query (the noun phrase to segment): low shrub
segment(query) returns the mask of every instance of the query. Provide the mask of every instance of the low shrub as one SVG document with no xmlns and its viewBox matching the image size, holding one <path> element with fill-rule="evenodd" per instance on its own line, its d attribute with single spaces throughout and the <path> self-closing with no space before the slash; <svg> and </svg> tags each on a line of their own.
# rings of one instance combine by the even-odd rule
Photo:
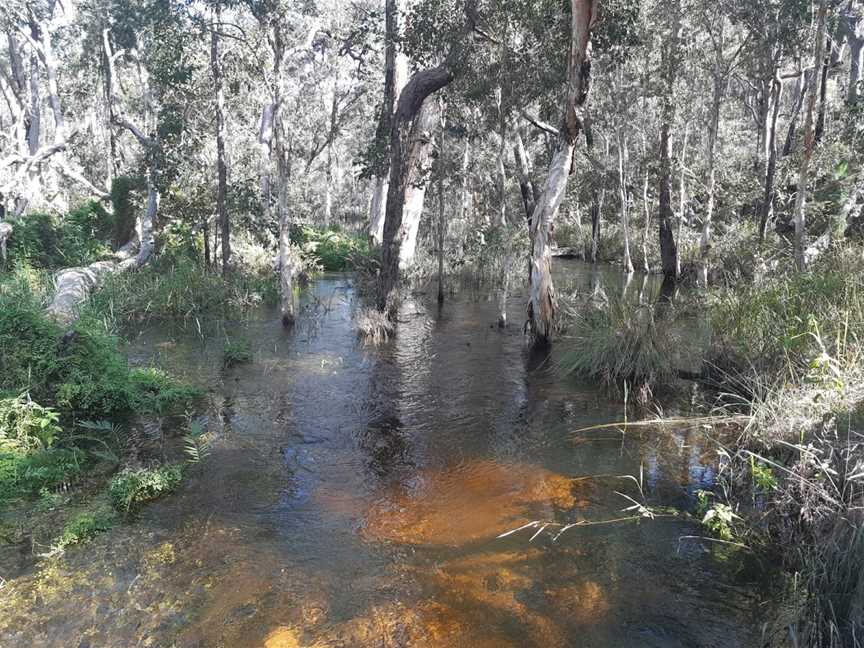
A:
<svg viewBox="0 0 864 648">
<path fill-rule="evenodd" d="M 133 470 L 129 469 L 123 471 L 114 476 L 109 486 L 109 496 L 115 509 L 125 514 L 132 514 L 147 502 L 153 501 L 175 490 L 183 479 L 182 467 L 175 465 L 166 465 L 155 468 Z"/>
<path fill-rule="evenodd" d="M 90 202 L 62 216 L 40 213 L 30 214 L 16 221 L 9 243 L 9 260 L 14 263 L 25 263 L 40 268 L 55 268 L 87 265 L 109 255 L 111 250 L 107 242 L 114 227 L 112 215 L 97 202 Z"/>
<path fill-rule="evenodd" d="M 247 364 L 252 362 L 254 356 L 251 345 L 248 340 L 240 339 L 239 340 L 227 341 L 223 351 L 223 366 L 227 368 L 233 367 L 242 364 Z"/>
<path fill-rule="evenodd" d="M 101 289 L 91 297 L 86 310 L 96 316 L 106 317 L 119 325 L 142 320 L 184 321 L 241 312 L 259 305 L 278 302 L 278 279 L 273 271 L 248 272 L 238 269 L 227 276 L 209 271 L 196 263 L 185 261 L 177 264 L 147 267 L 135 273 L 118 273 L 109 277 Z"/>
<path fill-rule="evenodd" d="M 136 368 L 131 370 L 129 374 L 130 406 L 133 411 L 139 414 L 157 414 L 161 415 L 187 407 L 202 394 L 201 390 L 177 380 L 162 370 L 154 368 Z"/>
<path fill-rule="evenodd" d="M 117 519 L 116 513 L 112 509 L 105 507 L 100 507 L 95 510 L 78 513 L 65 524 L 62 533 L 55 543 L 55 548 L 64 549 L 70 546 L 87 542 L 100 534 L 108 531 L 115 526 Z"/>
<path fill-rule="evenodd" d="M 153 369 L 130 369 L 117 338 L 106 331 L 104 325 L 89 311 L 66 333 L 46 316 L 40 300 L 27 287 L 0 291 L 0 392 L 14 397 L 23 392 L 39 403 L 58 410 L 63 418 L 98 420 L 135 412 L 148 414 L 164 412 L 175 406 L 187 405 L 198 395 L 198 391 L 173 379 L 163 372 Z"/>
<path fill-rule="evenodd" d="M 26 453 L 35 450 L 46 449 L 52 445 L 54 441 L 62 431 L 59 425 L 59 415 L 54 409 L 42 407 L 25 396 L 17 398 L 0 399 L 0 449 L 17 451 Z"/>
<path fill-rule="evenodd" d="M 86 462 L 86 457 L 83 451 L 76 449 L 66 449 L 53 448 L 27 454 L 0 450 L 0 504 L 15 498 L 33 496 L 43 489 L 54 489 L 68 482 L 80 474 Z"/>
<path fill-rule="evenodd" d="M 656 388 L 668 386 L 677 377 L 676 362 L 679 358 L 679 341 L 670 322 L 662 319 L 654 307 L 640 306 L 619 301 L 613 301 L 608 304 L 588 308 L 573 314 L 559 367 L 566 374 L 574 374 L 600 381 L 607 385 L 621 387 L 626 383 L 634 392 L 638 390 L 644 399 Z"/>
<path fill-rule="evenodd" d="M 337 229 L 320 230 L 308 227 L 304 227 L 293 231 L 292 236 L 293 241 L 300 246 L 305 256 L 326 271 L 344 271 L 353 269 L 359 264 L 364 263 L 370 255 L 367 237 L 349 234 Z"/>
</svg>

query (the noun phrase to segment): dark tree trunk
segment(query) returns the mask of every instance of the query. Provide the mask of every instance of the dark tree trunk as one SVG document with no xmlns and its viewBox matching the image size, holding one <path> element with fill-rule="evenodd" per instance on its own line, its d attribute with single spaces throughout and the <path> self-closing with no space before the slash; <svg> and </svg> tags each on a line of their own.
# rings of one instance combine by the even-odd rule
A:
<svg viewBox="0 0 864 648">
<path fill-rule="evenodd" d="M 661 256 L 661 264 L 664 277 L 673 281 L 677 280 L 678 252 L 672 228 L 673 213 L 672 192 L 671 129 L 674 123 L 676 111 L 676 102 L 674 93 L 679 63 L 678 45 L 681 34 L 681 11 L 680 0 L 676 1 L 669 9 L 672 14 L 672 33 L 664 47 L 662 57 L 663 79 L 665 88 L 662 103 L 662 118 L 660 130 L 659 162 L 660 164 L 658 200 L 659 204 L 659 240 Z"/>
<path fill-rule="evenodd" d="M 420 159 L 429 149 L 421 139 L 435 127 L 435 109 L 427 100 L 433 93 L 443 88 L 453 80 L 453 72 L 445 65 L 417 72 L 402 90 L 392 124 L 390 144 L 391 164 L 382 249 L 382 267 L 379 283 L 378 308 L 395 316 L 395 292 L 399 279 L 399 268 L 401 241 L 400 232 L 402 228 L 406 193 L 411 185 L 420 183 L 419 173 L 424 160 Z"/>
<path fill-rule="evenodd" d="M 767 134 L 768 135 L 766 167 L 764 179 L 763 196 L 760 213 L 759 232 L 759 242 L 764 241 L 769 223 L 773 220 L 773 211 L 775 196 L 775 181 L 777 161 L 777 151 L 776 134 L 782 88 L 782 84 L 778 72 L 771 89 L 771 100 L 773 104 L 773 108 Z"/>
<path fill-rule="evenodd" d="M 225 159 L 225 128 L 224 105 L 224 91 L 219 48 L 218 33 L 221 23 L 221 5 L 217 2 L 215 10 L 215 24 L 211 32 L 211 69 L 214 87 L 216 103 L 215 107 L 217 158 L 217 219 L 221 232 L 222 272 L 226 275 L 230 270 L 231 256 L 230 233 L 230 225 L 227 210 L 226 200 L 227 194 L 227 169 Z"/>
<path fill-rule="evenodd" d="M 787 157 L 793 152 L 794 148 L 799 116 L 803 105 L 806 94 L 808 92 L 812 76 L 811 71 L 806 70 L 802 70 L 800 74 L 796 89 L 796 93 L 793 102 L 792 114 L 790 119 L 786 138 L 782 153 L 782 157 Z"/>
<path fill-rule="evenodd" d="M 662 270 L 665 278 L 677 279 L 677 247 L 672 228 L 673 209 L 672 204 L 672 176 L 670 124 L 667 120 L 661 125 L 660 144 L 660 172 L 659 195 L 659 238 Z"/>
</svg>

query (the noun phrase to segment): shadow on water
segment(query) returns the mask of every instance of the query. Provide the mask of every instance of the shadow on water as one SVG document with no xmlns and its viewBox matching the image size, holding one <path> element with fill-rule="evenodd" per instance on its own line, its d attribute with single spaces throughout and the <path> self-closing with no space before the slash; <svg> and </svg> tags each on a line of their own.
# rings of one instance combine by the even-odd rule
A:
<svg viewBox="0 0 864 648">
<path fill-rule="evenodd" d="M 578 527 L 557 538 L 531 529 L 496 540 L 496 536 L 535 520 L 560 524 L 599 522 L 619 517 L 629 502 L 614 491 L 638 498 L 634 484 L 615 476 L 644 474 L 646 498 L 654 505 L 679 505 L 714 479 L 712 447 L 694 431 L 572 434 L 575 430 L 619 419 L 622 408 L 597 386 L 562 378 L 554 372 L 554 351 L 530 351 L 517 324 L 498 330 L 495 299 L 455 299 L 440 307 L 420 296 L 403 304 L 398 337 L 375 349 L 359 344 L 351 322 L 356 306 L 351 280 L 328 275 L 312 283 L 295 328 L 283 332 L 277 312 L 262 311 L 245 322 L 224 322 L 217 336 L 157 325 L 143 329 L 129 351 L 133 363 L 155 362 L 208 388 L 206 423 L 214 442 L 211 456 L 193 471 L 182 492 L 147 508 L 141 519 L 8 581 L 0 593 L 0 646 L 354 647 L 559 646 L 755 646 L 756 586 L 742 576 L 739 560 L 706 544 L 679 540 L 699 532 L 686 518 Z M 618 292 L 634 299 L 655 299 L 659 285 L 576 263 L 559 265 L 558 290 Z M 220 367 L 224 337 L 242 336 L 255 346 L 255 363 L 227 370 Z M 516 294 L 509 303 L 511 323 L 521 322 L 525 298 Z"/>
</svg>

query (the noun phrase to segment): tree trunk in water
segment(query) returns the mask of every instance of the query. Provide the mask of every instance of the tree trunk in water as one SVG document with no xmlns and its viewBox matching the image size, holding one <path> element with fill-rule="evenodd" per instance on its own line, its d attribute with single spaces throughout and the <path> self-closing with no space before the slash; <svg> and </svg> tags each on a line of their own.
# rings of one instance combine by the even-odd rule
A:
<svg viewBox="0 0 864 648">
<path fill-rule="evenodd" d="M 650 265 L 648 257 L 648 243 L 650 231 L 651 215 L 651 207 L 649 199 L 649 192 L 650 172 L 648 168 L 645 169 L 643 184 L 643 197 L 644 217 L 645 219 L 642 236 L 643 271 L 647 274 L 650 273 Z"/>
<path fill-rule="evenodd" d="M 677 249 L 672 230 L 671 222 L 672 216 L 671 194 L 672 190 L 671 165 L 671 150 L 670 125 L 667 121 L 661 125 L 660 154 L 659 224 L 659 237 L 662 269 L 665 277 L 677 278 Z"/>
<path fill-rule="evenodd" d="M 699 267 L 700 281 L 704 289 L 708 287 L 712 229 L 716 194 L 716 152 L 719 129 L 720 115 L 727 82 L 725 72 L 721 68 L 723 53 L 722 49 L 723 39 L 723 33 L 721 29 L 719 42 L 720 46 L 717 51 L 713 78 L 714 84 L 707 147 L 708 173 L 708 189 L 707 204 L 700 241 L 700 262 Z"/>
<path fill-rule="evenodd" d="M 439 164 L 437 181 L 438 205 L 437 241 L 438 245 L 437 255 L 438 266 L 437 270 L 438 276 L 438 290 L 437 299 L 439 304 L 443 304 L 444 300 L 444 250 L 446 235 L 445 201 L 444 186 L 445 159 L 444 155 L 445 147 L 445 118 L 443 105 L 440 111 L 440 127 L 438 153 Z"/>
<path fill-rule="evenodd" d="M 764 188 L 759 227 L 759 240 L 761 244 L 765 239 L 769 223 L 773 220 L 773 211 L 775 195 L 775 182 L 777 159 L 777 151 L 776 134 L 782 88 L 782 83 L 779 77 L 779 70 L 776 70 L 774 80 L 770 94 L 770 101 L 773 107 L 767 133 L 766 165 L 765 172 Z M 815 104 L 815 93 L 811 92 L 810 97 Z"/>
<path fill-rule="evenodd" d="M 375 177 L 374 182 L 373 193 L 370 208 L 370 216 L 369 237 L 370 245 L 375 246 L 380 246 L 383 239 L 383 231 L 385 219 L 386 205 L 388 182 L 386 177 Z"/>
<path fill-rule="evenodd" d="M 849 106 L 856 106 L 859 99 L 859 85 L 861 80 L 862 58 L 862 52 L 864 52 L 864 19 L 860 9 L 856 10 L 850 7 L 846 15 L 840 17 L 850 49 L 850 67 L 847 94 L 847 102 Z"/>
<path fill-rule="evenodd" d="M 626 166 L 628 157 L 626 135 L 619 129 L 617 134 L 618 144 L 618 161 L 619 183 L 620 210 L 621 224 L 624 241 L 624 269 L 627 276 L 632 275 L 634 269 L 631 258 L 628 216 L 628 202 L 627 189 Z"/>
<path fill-rule="evenodd" d="M 290 152 L 286 150 L 280 132 L 280 125 L 277 119 L 277 128 L 275 146 L 277 162 L 278 188 L 277 192 L 278 196 L 277 202 L 279 223 L 279 263 L 281 306 L 281 315 L 283 326 L 292 326 L 296 320 L 296 303 L 295 286 L 296 276 L 302 266 L 298 251 L 291 241 L 291 217 L 288 202 L 288 187 L 291 175 L 291 167 Z"/>
<path fill-rule="evenodd" d="M 551 274 L 551 261 L 550 236 L 557 212 L 566 192 L 576 141 L 582 129 L 581 112 L 587 100 L 590 88 L 591 54 L 590 42 L 591 32 L 600 5 L 593 0 L 571 0 L 571 37 L 567 79 L 567 93 L 557 146 L 543 190 L 537 202 L 532 219 L 531 240 L 530 302 L 528 307 L 529 327 L 536 343 L 547 343 L 552 333 L 557 306 Z"/>
<path fill-rule="evenodd" d="M 813 122 L 816 99 L 816 92 L 811 92 L 808 98 L 805 122 L 805 132 L 804 149 L 799 169 L 797 193 L 794 213 L 795 233 L 794 243 L 796 266 L 799 271 L 804 271 L 806 264 L 805 254 L 806 240 L 806 194 L 809 181 L 809 167 L 815 145 L 815 135 Z M 827 0 L 820 0 L 817 18 L 816 35 L 816 49 L 814 57 L 814 70 L 818 66 L 823 57 L 825 39 L 824 35 L 827 9 Z"/>
<path fill-rule="evenodd" d="M 532 178 L 531 164 L 526 151 L 523 138 L 522 129 L 516 129 L 514 135 L 514 156 L 519 179 L 520 191 L 522 197 L 525 216 L 528 227 L 530 230 L 531 219 L 535 206 L 537 198 L 536 188 Z"/>
<path fill-rule="evenodd" d="M 435 108 L 426 98 L 450 83 L 454 77 L 447 64 L 420 71 L 413 76 L 402 91 L 392 125 L 390 145 L 391 165 L 382 249 L 382 269 L 379 279 L 378 308 L 395 317 L 396 301 L 396 291 L 402 266 L 407 255 L 402 253 L 402 247 L 405 242 L 410 246 L 416 244 L 416 228 L 419 224 L 419 216 L 417 212 L 418 194 L 423 182 L 422 172 L 427 160 L 431 141 L 431 131 L 436 123 Z M 413 257 L 413 248 L 407 251 Z"/>
</svg>

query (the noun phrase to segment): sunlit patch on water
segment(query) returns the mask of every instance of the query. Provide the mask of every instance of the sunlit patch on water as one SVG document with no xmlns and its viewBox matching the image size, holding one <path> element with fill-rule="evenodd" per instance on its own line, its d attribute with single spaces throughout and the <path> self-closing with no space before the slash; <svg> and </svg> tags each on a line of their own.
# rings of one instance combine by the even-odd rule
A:
<svg viewBox="0 0 864 648">
<path fill-rule="evenodd" d="M 362 532 L 366 539 L 419 545 L 434 545 L 456 547 L 491 538 L 535 519 L 554 519 L 558 513 L 586 506 L 586 483 L 553 473 L 538 466 L 521 464 L 502 464 L 489 460 L 477 460 L 442 469 L 419 471 L 410 481 L 387 488 L 370 507 L 364 518 Z"/>
</svg>

